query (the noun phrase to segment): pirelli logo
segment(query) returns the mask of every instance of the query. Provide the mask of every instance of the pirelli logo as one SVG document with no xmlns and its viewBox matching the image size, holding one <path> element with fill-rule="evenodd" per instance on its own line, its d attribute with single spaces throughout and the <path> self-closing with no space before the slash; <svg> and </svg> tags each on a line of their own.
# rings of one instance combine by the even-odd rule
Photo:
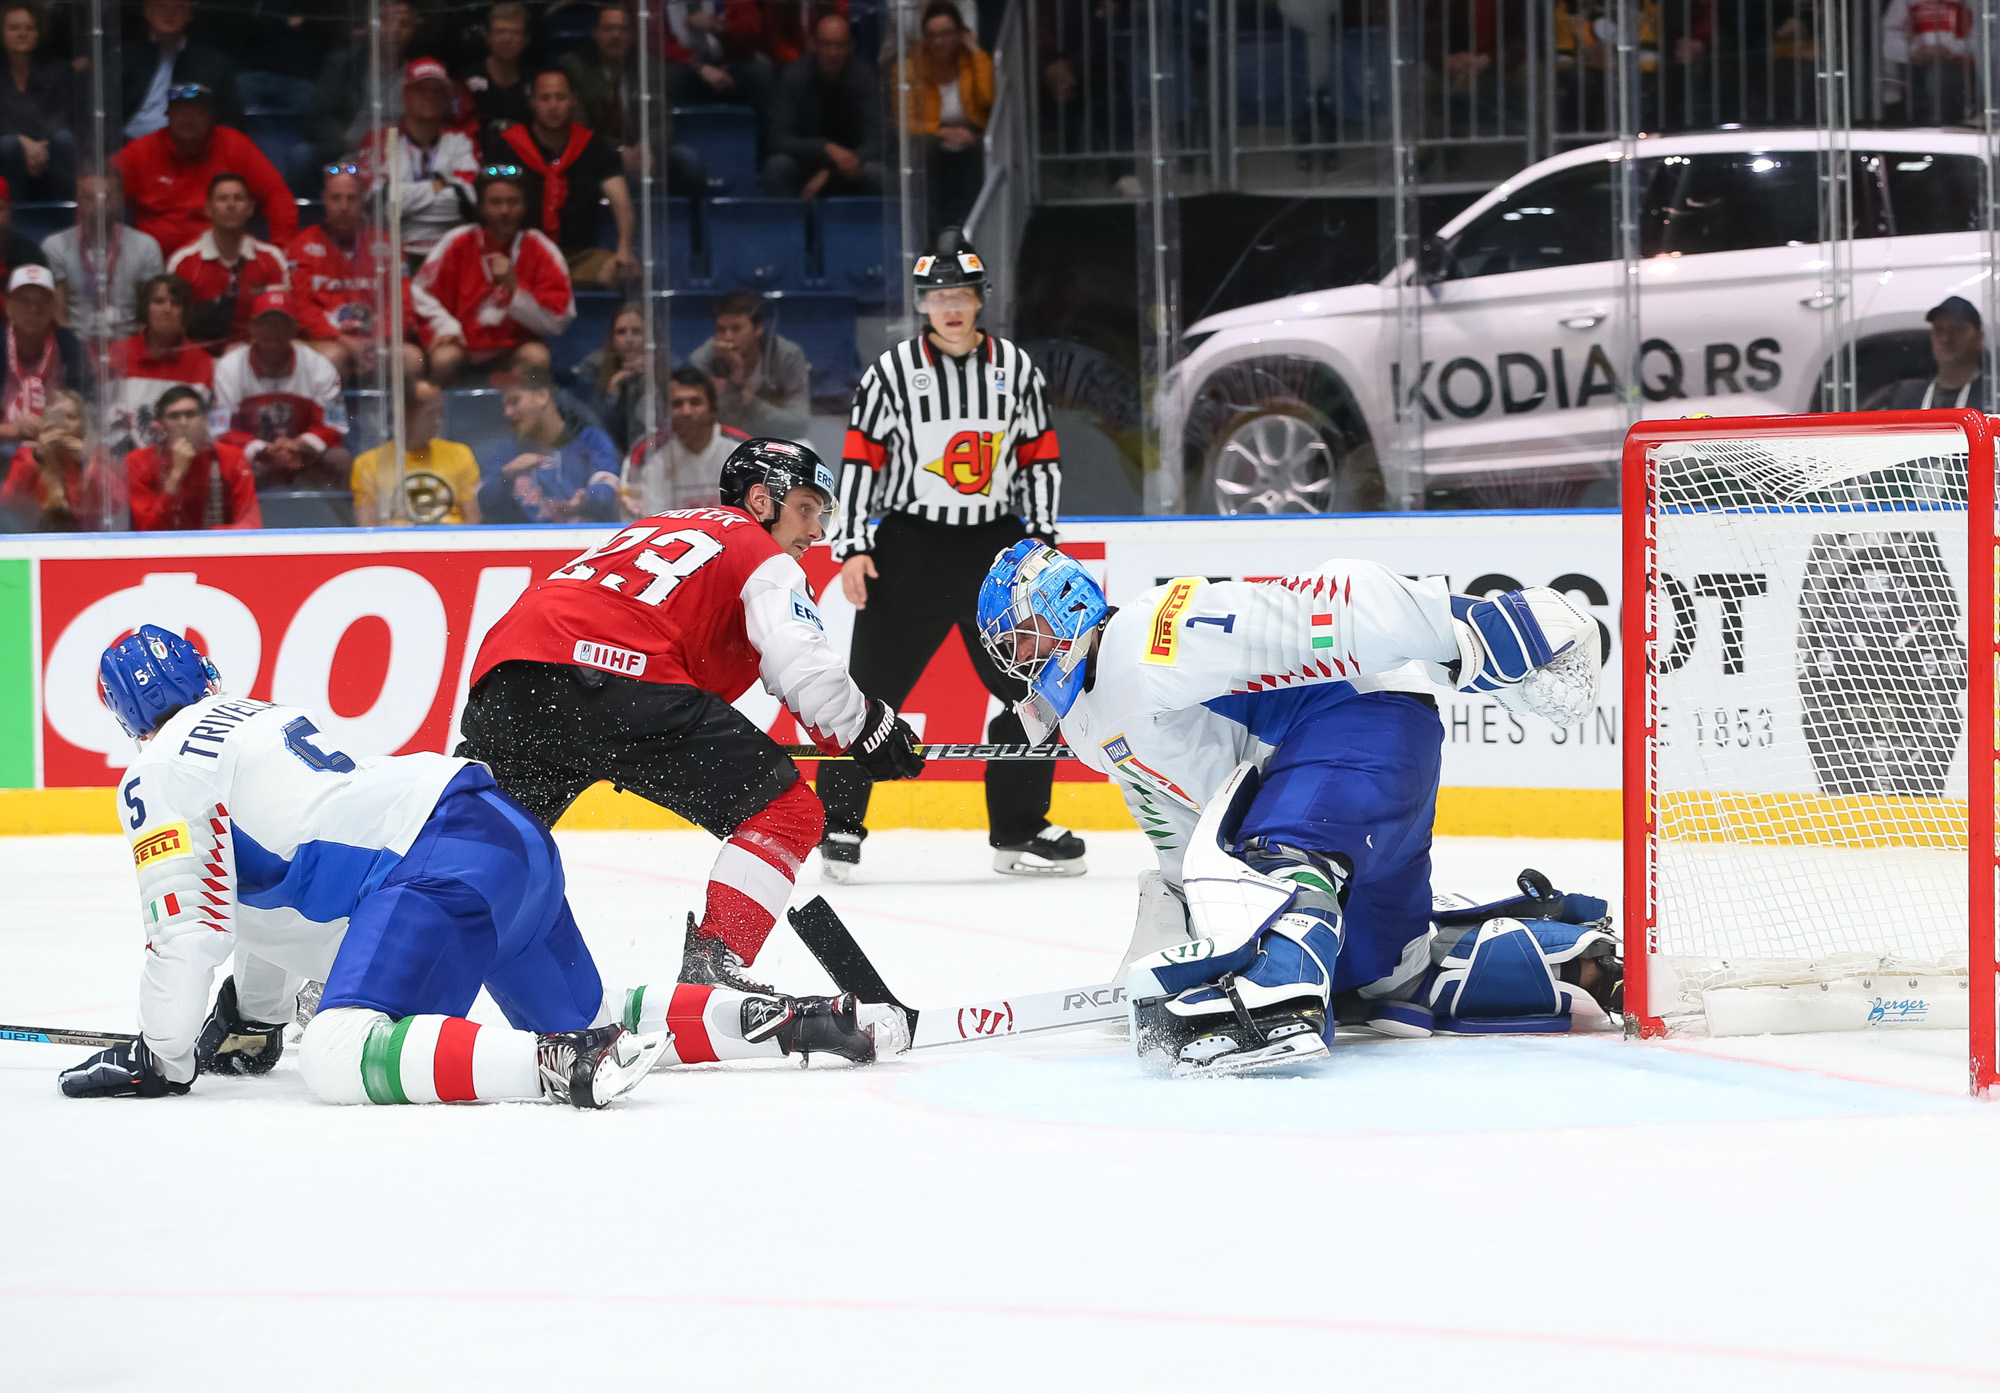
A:
<svg viewBox="0 0 2000 1393">
<path fill-rule="evenodd" d="M 192 850 L 189 828 L 185 821 L 163 827 L 141 838 L 133 844 L 133 856 L 135 867 L 141 867 L 158 859 L 191 854 Z"/>
<path fill-rule="evenodd" d="M 1189 606 L 1200 583 L 1198 579 L 1189 578 L 1173 581 L 1153 612 L 1143 662 L 1170 665 L 1176 661 L 1179 635 L 1179 618 Z"/>
</svg>

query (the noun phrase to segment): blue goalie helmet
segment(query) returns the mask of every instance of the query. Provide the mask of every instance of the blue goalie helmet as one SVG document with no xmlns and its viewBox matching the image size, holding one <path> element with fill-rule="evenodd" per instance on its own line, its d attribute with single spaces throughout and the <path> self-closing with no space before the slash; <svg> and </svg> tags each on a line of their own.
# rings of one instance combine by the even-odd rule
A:
<svg viewBox="0 0 2000 1393">
<path fill-rule="evenodd" d="M 154 732 L 176 709 L 221 691 L 219 672 L 211 661 L 183 637 L 153 624 L 145 624 L 133 635 L 106 650 L 100 661 L 99 682 L 100 698 L 129 737 L 136 739 Z"/>
<path fill-rule="evenodd" d="M 1002 672 L 1028 683 L 1031 695 L 1019 710 L 1036 744 L 1049 738 L 1075 701 L 1083 683 L 1088 646 L 1084 640 L 1110 612 L 1102 590 L 1081 563 L 1040 542 L 1024 539 L 1000 553 L 981 586 L 976 607 L 982 645 Z"/>
</svg>

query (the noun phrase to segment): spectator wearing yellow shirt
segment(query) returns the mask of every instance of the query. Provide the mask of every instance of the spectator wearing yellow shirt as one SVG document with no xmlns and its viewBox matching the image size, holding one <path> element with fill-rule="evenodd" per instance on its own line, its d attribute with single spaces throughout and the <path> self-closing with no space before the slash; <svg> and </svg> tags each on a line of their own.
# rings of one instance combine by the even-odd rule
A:
<svg viewBox="0 0 2000 1393">
<path fill-rule="evenodd" d="M 368 451 L 355 460 L 351 479 L 357 526 L 405 526 L 415 524 L 478 525 L 481 521 L 476 495 L 481 471 L 469 446 L 441 438 L 444 397 L 437 385 L 412 377 L 405 377 L 405 438 L 410 441 L 400 481 L 392 442 Z"/>
</svg>

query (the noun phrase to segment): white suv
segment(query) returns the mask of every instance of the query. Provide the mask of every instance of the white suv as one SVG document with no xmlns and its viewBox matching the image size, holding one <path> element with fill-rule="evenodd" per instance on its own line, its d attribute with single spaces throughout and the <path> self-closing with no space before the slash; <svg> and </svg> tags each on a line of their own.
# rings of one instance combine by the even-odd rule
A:
<svg viewBox="0 0 2000 1393">
<path fill-rule="evenodd" d="M 1181 459 L 1188 513 L 1319 512 L 1377 509 L 1429 489 L 1504 486 L 1510 481 L 1585 481 L 1615 478 L 1622 425 L 1614 318 L 1620 302 L 1613 218 L 1617 148 L 1600 144 L 1562 154 L 1526 169 L 1446 223 L 1419 259 L 1379 281 L 1287 297 L 1210 316 L 1186 330 L 1186 355 L 1161 394 L 1166 459 Z M 1893 380 L 1929 371 L 1925 311 L 1952 293 L 1985 303 L 1980 136 L 1964 130 L 1856 131 L 1853 136 L 1853 304 L 1840 316 L 1823 290 L 1814 131 L 1727 131 L 1645 139 L 1640 146 L 1642 385 L 1647 416 L 1785 414 L 1811 410 L 1843 317 L 1856 337 L 1860 401 Z M 1398 277 L 1420 305 L 1421 372 L 1405 396 L 1423 418 L 1422 478 L 1393 476 Z"/>
</svg>

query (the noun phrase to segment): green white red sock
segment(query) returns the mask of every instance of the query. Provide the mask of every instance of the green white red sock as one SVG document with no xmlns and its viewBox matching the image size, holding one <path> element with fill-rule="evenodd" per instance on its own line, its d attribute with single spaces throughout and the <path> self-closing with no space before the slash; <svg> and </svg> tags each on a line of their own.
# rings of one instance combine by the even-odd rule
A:
<svg viewBox="0 0 2000 1393">
<path fill-rule="evenodd" d="M 662 1053 L 663 1064 L 689 1064 L 741 1059 L 782 1057 L 783 1051 L 774 1038 L 748 1043 L 742 1037 L 742 1006 L 747 994 L 722 988 L 680 984 L 652 989 L 642 986 L 626 991 L 623 1024 L 634 1033 L 671 1029 L 675 1037 Z"/>
<path fill-rule="evenodd" d="M 362 1049 L 362 1078 L 370 1103 L 385 1104 L 539 1098 L 543 1091 L 537 1063 L 537 1039 L 534 1033 L 476 1024 L 462 1018 L 423 1014 L 392 1022 L 385 1017 L 373 1023 Z"/>
</svg>

